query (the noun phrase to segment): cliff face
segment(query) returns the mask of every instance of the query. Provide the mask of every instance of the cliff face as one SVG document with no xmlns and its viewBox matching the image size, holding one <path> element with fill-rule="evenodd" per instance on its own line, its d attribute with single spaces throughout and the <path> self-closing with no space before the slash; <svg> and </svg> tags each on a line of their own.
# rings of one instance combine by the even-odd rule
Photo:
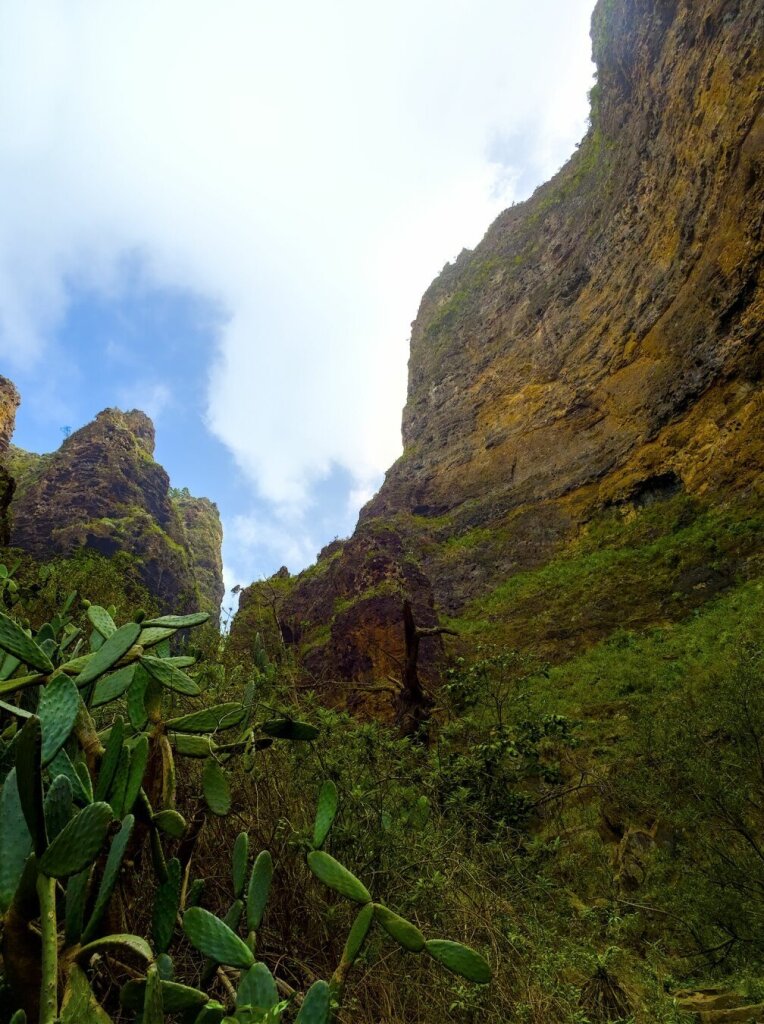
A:
<svg viewBox="0 0 764 1024">
<path fill-rule="evenodd" d="M 173 504 L 179 515 L 185 532 L 186 544 L 191 554 L 192 569 L 203 607 L 217 616 L 224 596 L 222 551 L 223 531 L 217 505 L 209 499 L 193 497 L 185 487 L 182 491 L 172 491 Z"/>
<path fill-rule="evenodd" d="M 311 672 L 328 680 L 371 680 L 385 674 L 401 653 L 400 595 L 411 591 L 419 617 L 465 616 L 514 577 L 567 557 L 592 524 L 613 510 L 632 515 L 658 501 L 695 518 L 722 504 L 735 504 L 738 520 L 762 505 L 762 263 L 764 208 L 763 72 L 764 10 L 756 0 L 600 0 L 593 15 L 592 38 L 599 79 L 592 95 L 592 127 L 569 163 L 528 201 L 501 214 L 478 247 L 444 269 L 423 298 L 412 332 L 407 403 L 403 415 L 404 452 L 362 514 L 357 531 L 343 549 L 296 579 L 279 595 L 278 616 L 298 628 Z M 244 639 L 262 619 L 263 584 L 244 593 L 233 635 Z M 664 591 L 647 600 L 642 622 L 663 618 L 678 581 L 667 572 Z M 365 608 L 374 623 L 370 640 L 342 622 Z M 728 576 L 751 568 L 748 547 L 729 552 Z M 376 588 L 395 578 L 396 601 L 371 609 Z M 587 635 L 591 640 L 620 624 L 616 613 Z M 529 611 L 523 642 L 539 637 L 537 617 Z M 691 589 L 676 615 L 708 595 Z M 496 597 L 493 614 L 509 616 Z"/>
<path fill-rule="evenodd" d="M 174 501 L 166 471 L 153 459 L 155 436 L 152 421 L 140 411 L 123 412 L 109 408 L 65 440 L 58 451 L 41 457 L 11 448 L 8 460 L 9 470 L 16 480 L 16 491 L 11 506 L 10 544 L 42 560 L 88 547 L 107 557 L 124 550 L 133 557 L 142 582 L 167 608 L 190 609 L 200 605 L 218 614 L 217 593 L 222 590 L 222 570 L 216 574 L 216 562 L 206 538 L 198 555 L 192 542 L 205 534 L 196 521 L 205 518 L 212 540 L 223 538 L 215 506 L 190 497 Z M 196 504 L 204 511 L 195 515 Z"/>
<path fill-rule="evenodd" d="M 11 381 L 0 375 L 0 546 L 8 543 L 10 527 L 10 523 L 8 510 L 13 494 L 15 482 L 7 467 L 9 444 L 14 429 L 16 410 L 19 403 L 18 393 Z"/>
</svg>

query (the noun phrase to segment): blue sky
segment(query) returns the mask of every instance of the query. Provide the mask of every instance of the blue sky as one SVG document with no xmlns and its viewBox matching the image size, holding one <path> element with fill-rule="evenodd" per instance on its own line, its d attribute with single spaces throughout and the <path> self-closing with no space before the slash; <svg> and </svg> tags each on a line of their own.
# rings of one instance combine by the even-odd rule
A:
<svg viewBox="0 0 764 1024">
<path fill-rule="evenodd" d="M 525 197 L 563 163 L 585 130 L 591 74 L 588 24 L 594 0 L 391 0 L 383 6 L 342 1 L 277 5 L 256 0 L 111 0 L 0 0 L 0 327 L 0 371 L 14 379 L 23 395 L 15 443 L 40 452 L 58 447 L 65 426 L 75 429 L 107 405 L 144 408 L 157 423 L 157 456 L 176 484 L 215 499 L 224 518 L 226 581 L 246 583 L 286 564 L 294 571 L 309 563 L 323 544 L 352 530 L 359 510 L 399 452 L 409 327 L 422 293 L 442 265 L 476 243 L 499 210 Z"/>
</svg>

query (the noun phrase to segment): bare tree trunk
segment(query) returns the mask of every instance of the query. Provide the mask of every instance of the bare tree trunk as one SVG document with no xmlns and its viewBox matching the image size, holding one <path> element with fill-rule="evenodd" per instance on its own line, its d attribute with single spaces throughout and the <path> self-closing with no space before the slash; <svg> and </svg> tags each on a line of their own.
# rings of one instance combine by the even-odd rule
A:
<svg viewBox="0 0 764 1024">
<path fill-rule="evenodd" d="M 457 635 L 454 630 L 439 626 L 425 628 L 416 626 L 410 602 L 405 600 L 403 606 L 403 615 L 405 650 L 402 685 L 395 702 L 396 708 L 396 722 L 403 736 L 416 737 L 426 743 L 428 736 L 428 725 L 435 701 L 422 685 L 418 673 L 418 661 L 421 638 L 445 634 Z"/>
</svg>

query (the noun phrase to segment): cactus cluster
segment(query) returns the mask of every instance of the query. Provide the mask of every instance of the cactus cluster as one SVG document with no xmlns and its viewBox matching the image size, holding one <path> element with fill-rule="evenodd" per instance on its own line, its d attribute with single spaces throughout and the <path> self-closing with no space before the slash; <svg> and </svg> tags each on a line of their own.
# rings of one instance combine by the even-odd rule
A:
<svg viewBox="0 0 764 1024">
<path fill-rule="evenodd" d="M 484 959 L 466 947 L 443 940 L 426 940 L 418 928 L 376 901 L 356 877 L 322 849 L 337 812 L 338 794 L 333 782 L 324 783 L 319 794 L 308 867 L 319 880 L 361 907 L 331 981 L 317 981 L 303 997 L 275 981 L 266 965 L 256 959 L 256 940 L 272 884 L 273 864 L 268 850 L 251 859 L 247 832 L 240 833 L 232 851 L 232 903 L 224 919 L 199 906 L 204 884 L 190 877 L 191 858 L 181 859 L 180 847 L 192 829 L 176 807 L 177 758 L 201 758 L 203 799 L 213 815 L 227 815 L 233 803 L 226 763 L 237 754 L 251 755 L 278 740 L 305 741 L 318 736 L 314 726 L 285 717 L 254 722 L 255 696 L 175 714 L 177 702 L 200 696 L 200 686 L 188 672 L 196 660 L 170 644 L 177 633 L 206 622 L 207 614 L 143 618 L 116 626 L 113 610 L 87 604 L 87 629 L 74 624 L 71 597 L 61 613 L 35 633 L 0 612 L 0 910 L 2 925 L 2 972 L 0 976 L 0 1023 L 104 1024 L 110 1019 L 95 993 L 90 969 L 103 961 L 114 965 L 122 1010 L 144 1024 L 161 1024 L 169 1014 L 189 1024 L 277 1022 L 294 1011 L 299 1024 L 329 1024 L 340 1003 L 345 980 L 374 921 L 406 951 L 428 954 L 471 981 L 486 983 L 491 975 Z M 124 924 L 123 891 L 128 871 L 146 850 L 156 878 L 149 936 L 130 934 Z M 199 989 L 177 982 L 169 949 L 180 934 L 205 958 Z M 208 995 L 215 977 L 226 983 L 227 1005 Z"/>
</svg>

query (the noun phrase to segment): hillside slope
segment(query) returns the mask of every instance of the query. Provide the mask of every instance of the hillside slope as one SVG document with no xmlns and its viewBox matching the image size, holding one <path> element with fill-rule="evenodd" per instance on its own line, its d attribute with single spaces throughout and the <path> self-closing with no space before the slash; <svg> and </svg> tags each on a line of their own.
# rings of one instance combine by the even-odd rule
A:
<svg viewBox="0 0 764 1024">
<path fill-rule="evenodd" d="M 568 164 L 529 200 L 502 213 L 478 247 L 446 266 L 424 296 L 412 332 L 407 403 L 403 415 L 404 451 L 361 516 L 353 537 L 322 552 L 316 565 L 295 578 L 283 575 L 245 590 L 233 629 L 234 642 L 249 648 L 257 631 L 293 647 L 307 675 L 339 697 L 359 702 L 359 687 L 399 674 L 403 650 L 401 600 L 409 596 L 421 625 L 447 616 L 470 641 L 490 638 L 560 661 L 621 627 L 676 620 L 729 586 L 759 573 L 764 456 L 761 377 L 763 356 L 761 265 L 764 209 L 763 8 L 752 0 L 600 0 L 593 15 L 592 38 L 599 79 L 592 95 L 591 128 Z M 426 682 L 437 682 L 443 650 L 433 639 L 423 651 Z"/>
</svg>

